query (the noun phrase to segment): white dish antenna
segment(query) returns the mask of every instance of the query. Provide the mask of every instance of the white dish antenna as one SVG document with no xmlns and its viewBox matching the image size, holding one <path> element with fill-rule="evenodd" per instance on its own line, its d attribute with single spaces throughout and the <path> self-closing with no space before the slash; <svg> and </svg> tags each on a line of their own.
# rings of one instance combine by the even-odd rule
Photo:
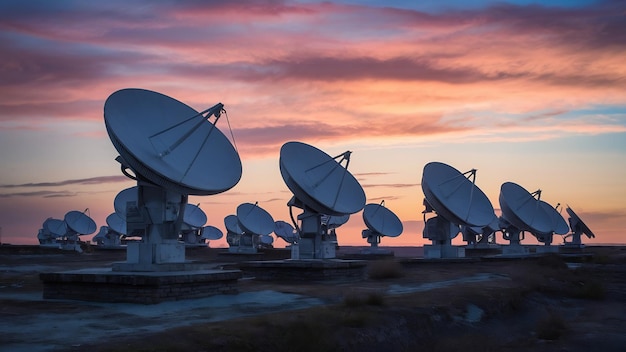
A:
<svg viewBox="0 0 626 352">
<path fill-rule="evenodd" d="M 122 218 L 120 216 L 117 212 L 114 212 L 109 215 L 106 219 L 107 226 L 111 229 L 119 234 L 124 235 L 126 235 L 126 221 Z"/>
<path fill-rule="evenodd" d="M 111 141 L 121 156 L 123 169 L 130 168 L 136 175 L 140 175 L 156 185 L 186 195 L 209 195 L 221 193 L 235 186 L 241 178 L 242 170 L 241 161 L 237 152 L 227 138 L 215 125 L 223 110 L 223 105 L 220 103 L 200 113 L 180 101 L 159 93 L 142 89 L 122 89 L 110 95 L 105 103 L 104 110 L 105 125 Z M 208 120 L 215 115 L 215 123 Z"/>
<path fill-rule="evenodd" d="M 403 232 L 403 226 L 401 221 L 394 213 L 384 206 L 384 201 L 379 204 L 370 203 L 365 206 L 363 212 L 363 219 L 367 227 L 373 232 L 381 236 L 392 237 L 397 237 Z"/>
<path fill-rule="evenodd" d="M 286 242 L 292 244 L 297 243 L 298 239 L 298 234 L 294 227 L 290 224 L 284 221 L 280 220 L 275 222 L 274 232 L 277 236 L 281 238 Z"/>
<path fill-rule="evenodd" d="M 551 226 L 552 232 L 561 235 L 566 235 L 569 231 L 569 227 L 564 219 L 561 215 L 556 209 L 556 208 L 552 206 L 548 203 L 542 200 L 538 200 L 539 204 L 543 209 L 550 216 L 551 222 Z"/>
<path fill-rule="evenodd" d="M 343 225 L 349 220 L 350 216 L 349 214 L 345 214 L 347 215 L 337 216 L 326 216 L 322 218 L 322 222 L 326 222 L 325 223 L 328 229 L 334 229 L 339 227 Z"/>
<path fill-rule="evenodd" d="M 461 173 L 456 169 L 446 164 L 439 162 L 431 162 L 424 166 L 421 185 L 426 198 L 428 202 L 437 213 L 437 214 L 458 225 L 466 225 L 474 227 L 484 227 L 491 223 L 495 217 L 493 206 L 487 197 L 474 183 L 475 179 L 476 170 L 471 170 L 465 173 Z M 470 181 L 467 176 L 467 174 L 474 178 Z"/>
<path fill-rule="evenodd" d="M 274 243 L 274 238 L 270 235 L 261 235 L 260 237 L 259 235 L 260 242 L 265 245 L 272 245 L 273 241 Z"/>
<path fill-rule="evenodd" d="M 207 217 L 203 210 L 199 206 L 187 203 L 185 204 L 185 208 L 183 216 L 183 223 L 190 227 L 192 229 L 196 229 L 200 228 L 205 225 L 207 221 Z"/>
<path fill-rule="evenodd" d="M 536 234 L 546 234 L 553 231 L 552 219 L 534 196 L 521 186 L 512 182 L 505 182 L 501 187 L 499 199 L 503 218 L 521 231 L 527 231 Z"/>
<path fill-rule="evenodd" d="M 219 229 L 217 227 L 211 226 L 210 225 L 202 228 L 201 237 L 201 238 L 209 240 L 217 240 L 223 237 L 223 232 Z"/>
<path fill-rule="evenodd" d="M 65 221 L 59 219 L 49 218 L 44 221 L 44 222 L 42 226 L 44 230 L 53 235 L 56 237 L 60 237 L 64 236 L 67 232 L 67 225 Z"/>
<path fill-rule="evenodd" d="M 271 215 L 266 211 L 260 207 L 259 207 L 257 203 L 253 204 L 249 203 L 243 203 L 237 207 L 236 214 L 239 224 L 239 226 L 244 232 L 257 235 L 268 235 L 274 231 L 274 221 Z"/>
<path fill-rule="evenodd" d="M 117 194 L 114 200 L 114 208 L 116 213 L 125 221 L 127 217 L 127 208 L 129 203 L 136 207 L 138 204 L 138 189 L 137 185 L 132 187 L 128 188 L 121 191 Z"/>
<path fill-rule="evenodd" d="M 595 238 L 595 236 L 589 228 L 571 208 L 567 205 L 566 210 L 570 217 L 569 221 L 572 232 L 580 237 L 581 234 L 585 234 L 589 238 Z"/>
<path fill-rule="evenodd" d="M 77 211 L 71 211 L 65 214 L 64 220 L 68 228 L 80 235 L 86 235 L 94 233 L 97 229 L 96 222 L 83 212 Z"/>
<path fill-rule="evenodd" d="M 235 234 L 242 234 L 243 232 L 239 225 L 239 221 L 236 215 L 229 215 L 224 218 L 224 223 L 227 230 L 228 231 Z"/>
<path fill-rule="evenodd" d="M 334 158 L 314 147 L 300 142 L 288 142 L 281 147 L 279 164 L 282 177 L 288 187 L 297 199 L 320 214 L 336 215 L 338 216 L 355 213 L 363 209 L 366 200 L 364 191 L 359 183 L 347 169 L 351 152 L 348 151 Z M 346 161 L 346 168 L 341 165 L 342 161 Z"/>
</svg>

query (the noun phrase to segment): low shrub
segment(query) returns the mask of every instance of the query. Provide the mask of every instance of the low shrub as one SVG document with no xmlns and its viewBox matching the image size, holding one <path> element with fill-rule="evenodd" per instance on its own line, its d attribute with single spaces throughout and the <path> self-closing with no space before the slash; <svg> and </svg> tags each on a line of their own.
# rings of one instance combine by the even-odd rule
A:
<svg viewBox="0 0 626 352">
<path fill-rule="evenodd" d="M 377 280 L 384 279 L 396 278 L 404 276 L 403 272 L 403 268 L 401 264 L 393 260 L 382 260 L 380 261 L 374 261 L 369 265 L 368 270 L 368 278 Z"/>
</svg>

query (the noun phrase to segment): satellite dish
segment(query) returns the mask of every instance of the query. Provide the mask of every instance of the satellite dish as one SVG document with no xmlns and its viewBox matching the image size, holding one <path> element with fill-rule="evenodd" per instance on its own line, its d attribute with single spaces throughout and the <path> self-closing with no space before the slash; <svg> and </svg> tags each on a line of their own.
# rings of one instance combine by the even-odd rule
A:
<svg viewBox="0 0 626 352">
<path fill-rule="evenodd" d="M 505 182 L 501 187 L 499 199 L 503 218 L 518 229 L 536 234 L 544 234 L 552 232 L 552 219 L 535 197 L 522 187 L 517 184 L 510 182 Z"/>
<path fill-rule="evenodd" d="M 298 235 L 294 227 L 290 224 L 284 221 L 280 220 L 275 222 L 274 233 L 288 243 L 292 244 L 297 242 L 298 238 Z"/>
<path fill-rule="evenodd" d="M 350 217 L 350 215 L 346 214 L 347 215 L 337 216 L 329 216 L 325 219 L 325 223 L 326 223 L 328 229 L 332 229 L 340 227 L 348 221 Z M 323 221 L 324 223 L 324 218 Z"/>
<path fill-rule="evenodd" d="M 125 220 L 121 218 L 117 212 L 113 213 L 112 213 L 106 218 L 106 222 L 108 226 L 108 227 L 119 234 L 124 235 L 126 234 L 126 222 Z"/>
<path fill-rule="evenodd" d="M 138 200 L 138 187 L 134 186 L 123 190 L 117 194 L 114 200 L 114 208 L 116 213 L 124 220 L 126 220 L 127 214 L 127 209 L 128 203 L 134 203 L 135 206 L 137 206 Z"/>
<path fill-rule="evenodd" d="M 269 235 L 274 229 L 274 220 L 270 214 L 256 204 L 244 203 L 237 207 L 237 218 L 239 222 L 239 226 L 244 232 L 259 235 Z"/>
<path fill-rule="evenodd" d="M 274 238 L 270 235 L 262 235 L 258 238 L 260 238 L 260 242 L 265 245 L 270 245 L 274 242 Z"/>
<path fill-rule="evenodd" d="M 65 214 L 64 220 L 69 228 L 75 232 L 80 235 L 86 235 L 91 234 L 97 230 L 96 222 L 93 220 L 83 212 L 77 211 L 71 211 Z"/>
<path fill-rule="evenodd" d="M 393 237 L 399 236 L 403 230 L 403 225 L 399 218 L 391 211 L 384 206 L 384 201 L 380 204 L 376 204 L 372 203 L 365 206 L 363 212 L 363 219 L 367 227 L 373 232 L 382 236 Z"/>
<path fill-rule="evenodd" d="M 211 226 L 207 226 L 203 227 L 201 237 L 202 238 L 209 240 L 217 240 L 223 237 L 223 232 L 219 229 L 217 227 Z"/>
<path fill-rule="evenodd" d="M 567 234 L 569 231 L 569 227 L 565 220 L 557 210 L 548 203 L 542 200 L 538 200 L 539 204 L 546 213 L 550 216 L 551 222 L 551 232 L 561 235 Z"/>
<path fill-rule="evenodd" d="M 429 234 L 429 239 L 434 240 L 451 240 L 457 237 L 460 231 L 460 227 L 456 224 L 449 221 L 444 218 L 439 216 L 435 216 L 425 221 L 425 233 Z"/>
<path fill-rule="evenodd" d="M 200 113 L 183 103 L 160 93 L 142 89 L 122 89 L 111 94 L 105 102 L 104 115 L 106 129 L 113 144 L 120 155 L 124 166 L 130 168 L 134 173 L 163 188 L 187 195 L 209 195 L 221 193 L 235 186 L 241 178 L 242 167 L 239 155 L 225 135 L 208 119 L 214 115 L 218 120 L 223 108 L 223 104 L 218 104 Z"/>
<path fill-rule="evenodd" d="M 59 219 L 49 218 L 44 221 L 43 225 L 43 229 L 45 230 L 56 237 L 60 237 L 64 236 L 67 232 L 67 225 L 65 221 Z"/>
<path fill-rule="evenodd" d="M 239 225 L 239 221 L 236 215 L 229 215 L 224 218 L 224 220 L 225 226 L 227 230 L 228 231 L 235 234 L 242 234 L 243 232 Z"/>
<path fill-rule="evenodd" d="M 185 208 L 183 216 L 183 223 L 190 227 L 192 229 L 197 229 L 205 225 L 207 221 L 207 217 L 203 210 L 197 206 L 190 203 L 185 204 Z"/>
<path fill-rule="evenodd" d="M 455 224 L 482 227 L 486 226 L 492 222 L 495 217 L 493 206 L 485 194 L 476 186 L 474 182 L 469 180 L 465 175 L 470 172 L 475 178 L 475 170 L 463 173 L 448 165 L 440 162 L 431 162 L 424 166 L 421 185 L 426 198 L 428 202 L 437 213 Z"/>
<path fill-rule="evenodd" d="M 589 228 L 571 208 L 567 205 L 566 210 L 570 217 L 570 226 L 573 232 L 579 236 L 584 233 L 588 238 L 595 238 L 595 236 Z"/>
<path fill-rule="evenodd" d="M 333 158 L 315 147 L 299 142 L 288 142 L 281 147 L 279 163 L 281 174 L 287 186 L 297 199 L 320 214 L 337 215 L 353 214 L 363 209 L 365 202 L 365 194 L 361 186 L 350 172 L 340 164 L 344 159 L 349 163 L 350 151 Z M 339 162 L 334 159 L 342 157 Z"/>
</svg>

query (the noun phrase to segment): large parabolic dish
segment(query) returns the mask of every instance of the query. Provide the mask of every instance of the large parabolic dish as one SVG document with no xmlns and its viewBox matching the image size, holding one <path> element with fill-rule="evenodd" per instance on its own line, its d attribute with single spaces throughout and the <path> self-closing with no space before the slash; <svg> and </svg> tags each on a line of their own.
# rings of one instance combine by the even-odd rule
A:
<svg viewBox="0 0 626 352">
<path fill-rule="evenodd" d="M 281 174 L 287 186 L 297 198 L 309 207 L 320 214 L 337 215 L 353 214 L 364 208 L 366 199 L 365 194 L 360 184 L 349 171 L 333 158 L 324 152 L 312 146 L 299 142 L 288 142 L 281 146 L 279 163 Z"/>
<path fill-rule="evenodd" d="M 201 238 L 207 239 L 210 240 L 217 240 L 223 237 L 223 234 L 221 230 L 216 227 L 212 226 L 209 225 L 202 228 L 201 234 Z"/>
<path fill-rule="evenodd" d="M 80 235 L 87 235 L 92 233 L 97 230 L 97 226 L 94 220 L 87 215 L 82 212 L 78 211 L 70 211 L 65 214 L 64 220 L 68 227 L 70 229 Z"/>
<path fill-rule="evenodd" d="M 402 233 L 403 229 L 402 223 L 395 213 L 380 204 L 372 204 L 374 203 L 365 205 L 363 212 L 363 219 L 367 227 L 378 234 L 389 237 L 397 237 Z"/>
<path fill-rule="evenodd" d="M 138 186 L 132 186 L 134 187 L 127 188 L 119 192 L 114 199 L 114 208 L 116 213 L 125 221 L 127 217 L 127 207 L 128 203 L 132 203 L 136 206 L 138 202 Z"/>
<path fill-rule="evenodd" d="M 298 238 L 298 234 L 295 230 L 293 226 L 286 222 L 281 220 L 275 222 L 275 226 L 274 233 L 288 243 L 292 244 L 297 242 Z"/>
<path fill-rule="evenodd" d="M 557 210 L 552 206 L 548 203 L 542 200 L 538 200 L 539 204 L 550 217 L 552 222 L 551 224 L 552 232 L 561 235 L 567 234 L 569 231 L 569 227 L 565 220 Z"/>
<path fill-rule="evenodd" d="M 187 203 L 185 207 L 183 218 L 183 223 L 193 229 L 201 228 L 205 225 L 207 221 L 207 217 L 203 210 L 196 205 Z"/>
<path fill-rule="evenodd" d="M 64 220 L 57 219 L 51 218 L 49 218 L 44 221 L 43 226 L 44 229 L 53 235 L 59 237 L 64 236 L 67 232 L 67 225 Z"/>
<path fill-rule="evenodd" d="M 243 203 L 237 207 L 236 216 L 238 220 L 239 226 L 246 233 L 258 235 L 268 235 L 273 232 L 275 225 L 272 216 L 266 211 L 256 204 L 248 203 Z"/>
<path fill-rule="evenodd" d="M 549 233 L 553 231 L 553 220 L 540 204 L 538 200 L 524 188 L 517 184 L 512 182 L 504 182 L 501 187 L 499 199 L 502 212 L 502 217 L 511 224 L 522 231 L 527 231 L 532 233 L 545 234 Z"/>
<path fill-rule="evenodd" d="M 106 129 L 113 144 L 128 167 L 135 173 L 164 188 L 184 194 L 195 195 L 209 195 L 221 193 L 235 186 L 241 178 L 242 166 L 238 153 L 228 139 L 213 123 L 208 120 L 211 116 L 205 116 L 183 103 L 160 93 L 142 89 L 129 88 L 117 91 L 110 95 L 104 105 L 104 116 Z M 222 108 L 218 107 L 215 113 L 219 114 Z"/>
<path fill-rule="evenodd" d="M 465 225 L 473 227 L 483 227 L 489 225 L 496 217 L 492 204 L 484 193 L 471 181 L 462 173 L 456 169 L 446 164 L 439 162 L 430 162 L 424 166 L 421 186 L 428 202 L 437 213 L 449 221 L 459 225 Z"/>
<path fill-rule="evenodd" d="M 243 232 L 239 225 L 239 221 L 236 215 L 231 214 L 231 215 L 226 216 L 224 219 L 224 223 L 227 230 L 229 232 L 236 234 L 242 234 Z"/>
<path fill-rule="evenodd" d="M 121 218 L 117 212 L 115 212 L 106 217 L 106 222 L 109 227 L 109 228 L 118 233 L 121 235 L 126 235 L 126 221 L 122 218 Z"/>
<path fill-rule="evenodd" d="M 595 238 L 595 235 L 589 228 L 571 208 L 568 205 L 566 208 L 567 213 L 570 215 L 570 223 L 572 226 L 571 230 L 575 233 L 579 233 L 577 234 L 583 233 L 589 238 Z"/>
</svg>

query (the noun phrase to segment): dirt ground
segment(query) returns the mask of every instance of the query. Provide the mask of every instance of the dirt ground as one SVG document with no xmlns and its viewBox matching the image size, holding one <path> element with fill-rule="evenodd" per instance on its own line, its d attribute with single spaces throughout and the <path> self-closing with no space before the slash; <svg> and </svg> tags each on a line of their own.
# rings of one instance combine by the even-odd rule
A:
<svg viewBox="0 0 626 352">
<path fill-rule="evenodd" d="M 239 294 L 145 305 L 43 299 L 39 273 L 91 267 L 106 267 L 125 258 L 125 251 L 95 251 L 84 253 L 0 253 L 0 351 L 218 351 L 381 351 L 625 351 L 626 346 L 626 247 L 586 247 L 586 257 L 573 258 L 551 255 L 542 257 L 511 260 L 424 261 L 412 257 L 413 252 L 396 253 L 395 258 L 368 261 L 368 278 L 357 282 L 296 283 L 259 281 L 245 275 L 238 283 Z M 215 263 L 216 267 L 237 265 L 232 262 L 222 262 L 217 249 L 206 248 L 187 251 L 188 259 Z"/>
</svg>

